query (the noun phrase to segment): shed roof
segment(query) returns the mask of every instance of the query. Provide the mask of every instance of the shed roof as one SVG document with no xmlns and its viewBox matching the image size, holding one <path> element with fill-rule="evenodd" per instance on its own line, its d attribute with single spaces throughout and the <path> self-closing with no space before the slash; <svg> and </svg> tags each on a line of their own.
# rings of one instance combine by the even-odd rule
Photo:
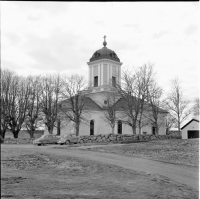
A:
<svg viewBox="0 0 200 199">
<path fill-rule="evenodd" d="M 121 98 L 115 103 L 115 105 L 117 110 L 123 110 L 124 104 L 126 104 L 125 99 Z M 149 104 L 145 102 L 145 104 L 146 110 L 150 110 L 148 111 L 152 110 L 150 105 Z M 158 107 L 158 111 L 161 113 L 167 113 L 169 112 L 165 110 Z M 133 98 L 135 98 L 134 96 Z M 133 101 L 134 103 L 134 100 Z"/>
<path fill-rule="evenodd" d="M 192 119 L 182 127 L 181 130 L 185 128 L 187 126 L 192 122 L 195 121 L 195 122 L 199 122 L 200 121 L 196 119 Z"/>
</svg>

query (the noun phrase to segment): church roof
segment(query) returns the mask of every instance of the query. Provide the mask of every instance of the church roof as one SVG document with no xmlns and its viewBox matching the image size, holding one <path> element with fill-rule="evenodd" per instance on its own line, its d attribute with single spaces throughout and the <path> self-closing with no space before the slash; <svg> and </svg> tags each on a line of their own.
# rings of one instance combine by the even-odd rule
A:
<svg viewBox="0 0 200 199">
<path fill-rule="evenodd" d="M 83 98 L 84 102 L 83 100 L 84 104 L 84 110 L 85 110 L 101 111 L 102 110 L 101 107 L 90 98 L 88 97 Z M 71 104 L 68 98 L 67 100 L 65 100 L 61 102 L 60 103 L 60 107 L 61 105 L 64 109 L 68 109 L 68 108 L 70 109 Z M 65 106 L 62 105 L 66 104 L 65 105 Z"/>
<path fill-rule="evenodd" d="M 105 40 L 106 37 L 104 35 L 104 41 L 103 43 L 104 47 L 94 52 L 94 53 L 90 59 L 90 62 L 102 59 L 109 59 L 113 60 L 117 62 L 120 62 L 120 60 L 117 55 L 114 51 L 109 49 L 106 47 L 107 43 Z"/>
<path fill-rule="evenodd" d="M 85 108 L 83 109 L 90 110 L 94 110 L 98 111 L 102 110 L 100 106 L 90 98 L 88 97 L 86 97 L 85 100 Z"/>
<path fill-rule="evenodd" d="M 107 106 L 105 105 L 102 107 L 101 107 L 94 101 L 89 97 L 82 98 L 84 99 L 84 110 L 96 111 L 100 111 L 108 109 L 107 108 Z M 123 111 L 124 105 L 125 103 L 126 105 L 125 99 L 121 98 L 119 100 L 118 99 L 114 105 L 117 111 Z M 63 108 L 62 104 L 66 103 L 65 104 L 67 105 L 71 104 L 67 102 L 69 102 L 69 99 L 65 100 L 61 102 L 60 103 Z M 167 111 L 160 108 L 158 108 L 159 112 L 162 113 L 168 113 Z M 66 109 L 70 107 L 68 106 L 64 106 Z M 148 108 L 149 112 L 151 109 Z M 145 105 L 149 106 L 148 104 Z"/>
<path fill-rule="evenodd" d="M 121 98 L 115 103 L 115 105 L 117 110 L 123 110 L 125 103 L 126 105 L 125 99 Z M 162 109 L 158 107 L 158 111 L 161 113 L 169 113 L 167 111 Z M 144 104 L 147 106 L 146 109 L 147 110 L 151 111 L 151 107 L 148 103 Z"/>
</svg>

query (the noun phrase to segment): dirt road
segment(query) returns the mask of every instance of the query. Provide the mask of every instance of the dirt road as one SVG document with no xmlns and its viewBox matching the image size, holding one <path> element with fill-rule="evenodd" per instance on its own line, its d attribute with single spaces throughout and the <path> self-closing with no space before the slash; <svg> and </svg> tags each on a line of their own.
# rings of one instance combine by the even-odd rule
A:
<svg viewBox="0 0 200 199">
<path fill-rule="evenodd" d="M 126 169 L 145 172 L 151 174 L 158 174 L 167 177 L 176 182 L 187 185 L 188 186 L 197 189 L 199 188 L 198 181 L 199 172 L 198 168 L 194 167 L 181 166 L 181 165 L 177 166 L 177 165 L 163 163 L 155 161 L 139 158 L 131 157 L 127 157 L 119 155 L 104 153 L 81 150 L 77 148 L 69 147 L 61 147 L 57 148 L 51 145 L 38 147 L 39 146 L 27 145 L 2 145 L 1 147 L 2 149 L 7 148 L 15 148 L 24 149 L 27 151 L 33 151 L 37 152 L 50 153 L 55 155 L 64 156 L 68 156 L 86 159 L 96 161 L 105 164 L 117 165 Z"/>
</svg>

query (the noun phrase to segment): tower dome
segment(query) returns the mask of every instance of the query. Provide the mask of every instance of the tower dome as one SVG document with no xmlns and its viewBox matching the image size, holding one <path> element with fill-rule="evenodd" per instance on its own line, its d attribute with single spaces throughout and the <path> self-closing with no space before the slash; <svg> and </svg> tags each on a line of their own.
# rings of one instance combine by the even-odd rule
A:
<svg viewBox="0 0 200 199">
<path fill-rule="evenodd" d="M 110 59 L 115 61 L 120 62 L 120 60 L 115 52 L 111 50 L 106 47 L 107 43 L 105 40 L 106 36 L 104 36 L 104 41 L 103 43 L 104 47 L 94 52 L 93 56 L 90 58 L 90 62 L 102 59 Z"/>
<path fill-rule="evenodd" d="M 98 92 L 112 90 L 113 86 L 120 85 L 121 83 L 121 68 L 122 62 L 121 64 L 120 60 L 114 51 L 109 49 L 106 47 L 107 43 L 105 39 L 106 37 L 107 36 L 102 37 L 104 38 L 103 47 L 100 49 L 94 52 L 88 63 L 87 61 L 87 63 L 89 67 L 89 74 L 88 88 L 92 88 L 92 92 Z"/>
</svg>

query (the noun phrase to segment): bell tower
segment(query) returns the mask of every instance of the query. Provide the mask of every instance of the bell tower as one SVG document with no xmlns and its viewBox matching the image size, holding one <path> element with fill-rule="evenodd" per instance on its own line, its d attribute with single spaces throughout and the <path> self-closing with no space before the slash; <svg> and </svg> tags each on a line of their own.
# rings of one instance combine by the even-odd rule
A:
<svg viewBox="0 0 200 199">
<path fill-rule="evenodd" d="M 114 86 L 121 83 L 121 68 L 122 62 L 121 64 L 120 60 L 115 52 L 107 48 L 106 36 L 104 36 L 103 47 L 100 49 L 94 52 L 93 56 L 91 57 L 89 62 L 87 63 L 89 67 L 89 79 L 88 86 L 93 92 L 108 91 Z"/>
</svg>

